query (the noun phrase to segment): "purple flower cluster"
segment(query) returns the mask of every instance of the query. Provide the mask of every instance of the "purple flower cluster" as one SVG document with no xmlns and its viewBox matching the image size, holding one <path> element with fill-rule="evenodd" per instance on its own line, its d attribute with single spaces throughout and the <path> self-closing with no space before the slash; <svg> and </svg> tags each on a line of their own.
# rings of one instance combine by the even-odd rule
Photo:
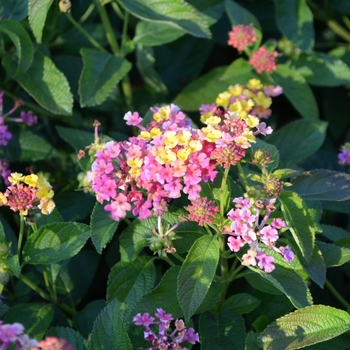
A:
<svg viewBox="0 0 350 350">
<path fill-rule="evenodd" d="M 338 160 L 339 164 L 344 166 L 349 165 L 350 165 L 350 143 L 346 143 L 346 144 L 342 146 L 342 150 L 341 151 L 338 155 Z"/>
<path fill-rule="evenodd" d="M 199 336 L 193 328 L 186 328 L 184 321 L 180 319 L 174 321 L 175 328 L 169 335 L 168 333 L 171 322 L 174 319 L 171 314 L 166 314 L 164 310 L 159 307 L 154 315 L 160 320 L 155 322 L 155 318 L 146 313 L 142 315 L 139 313 L 133 317 L 133 321 L 136 326 L 145 326 L 144 335 L 144 339 L 152 343 L 152 347 L 147 348 L 143 350 L 165 350 L 169 349 L 182 350 L 187 350 L 187 348 L 180 346 L 181 343 L 186 342 L 193 344 L 199 341 Z M 156 336 L 155 332 L 151 329 L 151 325 L 158 326 L 158 331 Z"/>
<path fill-rule="evenodd" d="M 0 350 L 6 350 L 11 344 L 15 344 L 15 350 L 29 350 L 33 347 L 38 346 L 38 342 L 34 339 L 29 338 L 28 334 L 24 334 L 24 326 L 18 323 L 8 324 L 4 324 L 0 320 Z"/>
<path fill-rule="evenodd" d="M 265 245 L 280 253 L 287 263 L 294 259 L 294 254 L 289 246 L 277 248 L 275 245 L 279 236 L 277 231 L 287 225 L 281 218 L 274 219 L 267 225 L 270 214 L 275 210 L 274 204 L 276 199 L 257 200 L 253 206 L 248 198 L 239 197 L 234 199 L 235 209 L 230 210 L 227 217 L 232 221 L 230 228 L 225 233 L 229 234 L 228 243 L 229 248 L 234 252 L 238 252 L 247 243 L 250 247 L 246 254 L 242 256 L 242 264 L 248 266 L 255 266 L 257 265 L 268 273 L 272 272 L 275 268 L 274 263 L 274 258 L 268 255 L 258 247 L 260 242 Z M 264 218 L 260 221 L 260 214 L 265 211 Z"/>
</svg>

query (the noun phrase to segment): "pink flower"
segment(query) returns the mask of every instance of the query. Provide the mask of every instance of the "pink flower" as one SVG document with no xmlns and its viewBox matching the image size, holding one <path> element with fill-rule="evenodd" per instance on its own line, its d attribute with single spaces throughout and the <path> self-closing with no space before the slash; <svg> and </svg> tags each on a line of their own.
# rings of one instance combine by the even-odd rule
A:
<svg viewBox="0 0 350 350">
<path fill-rule="evenodd" d="M 123 119 L 126 120 L 126 124 L 130 126 L 139 126 L 140 123 L 141 125 L 142 119 L 137 112 L 131 113 L 130 111 L 125 114 Z"/>
<path fill-rule="evenodd" d="M 152 317 L 148 314 L 150 313 L 145 313 L 142 315 L 139 313 L 133 317 L 133 322 L 138 326 L 143 325 L 147 327 L 149 327 L 154 321 L 154 317 Z"/>
<path fill-rule="evenodd" d="M 245 243 L 242 239 L 241 237 L 237 237 L 237 238 L 230 236 L 227 243 L 229 247 L 232 251 L 237 252 L 242 248 Z"/>
<path fill-rule="evenodd" d="M 278 55 L 278 54 L 275 50 L 272 54 L 266 49 L 264 47 L 260 47 L 255 53 L 253 53 L 251 58 L 249 62 L 255 69 L 260 75 L 263 71 L 268 73 L 272 71 L 277 69 L 277 65 L 276 64 L 275 59 Z"/>
<path fill-rule="evenodd" d="M 130 211 L 131 209 L 131 205 L 128 201 L 126 196 L 124 194 L 120 193 L 116 196 L 115 200 L 112 200 L 110 204 L 108 204 L 104 207 L 106 211 L 109 211 L 112 218 L 118 221 L 126 216 L 126 211 Z"/>
<path fill-rule="evenodd" d="M 200 226 L 203 226 L 205 222 L 206 223 L 212 224 L 216 215 L 219 211 L 219 207 L 215 205 L 216 204 L 212 201 L 207 199 L 207 198 L 203 197 L 195 200 L 190 203 L 192 204 L 184 208 L 189 212 L 188 216 L 190 220 L 196 221 Z"/>
<path fill-rule="evenodd" d="M 266 273 L 271 273 L 275 268 L 275 267 L 273 263 L 274 262 L 274 258 L 271 256 L 267 256 L 266 253 L 262 252 L 258 252 L 256 258 L 259 260 L 258 265 L 261 269 L 264 269 Z"/>
<path fill-rule="evenodd" d="M 233 27 L 231 31 L 229 32 L 229 36 L 228 45 L 230 45 L 240 51 L 244 50 L 245 47 L 250 45 L 257 40 L 257 37 L 256 37 L 254 28 L 248 25 L 238 25 Z"/>
<path fill-rule="evenodd" d="M 272 85 L 270 86 L 264 86 L 264 92 L 267 97 L 274 97 L 278 96 L 283 93 L 283 91 L 282 87 L 277 85 L 277 86 Z"/>
</svg>

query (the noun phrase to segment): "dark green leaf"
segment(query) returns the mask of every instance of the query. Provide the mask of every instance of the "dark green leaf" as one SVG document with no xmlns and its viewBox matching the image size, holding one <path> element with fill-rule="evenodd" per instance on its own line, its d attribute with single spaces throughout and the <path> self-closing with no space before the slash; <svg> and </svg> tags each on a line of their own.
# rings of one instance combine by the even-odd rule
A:
<svg viewBox="0 0 350 350">
<path fill-rule="evenodd" d="M 281 161 L 285 165 L 293 164 L 302 160 L 312 155 L 320 148 L 324 141 L 326 135 L 326 131 L 328 123 L 320 121 L 302 120 L 298 120 L 288 124 L 280 129 L 274 132 L 266 138 L 266 141 L 275 145 L 279 151 Z"/>
<path fill-rule="evenodd" d="M 312 257 L 308 265 L 303 267 L 309 276 L 322 290 L 326 279 L 326 265 L 323 256 L 321 252 L 318 248 L 316 243 Z"/>
<path fill-rule="evenodd" d="M 28 17 L 30 26 L 33 32 L 35 38 L 38 43 L 41 43 L 43 29 L 48 11 L 50 7 L 53 2 L 53 0 L 29 0 Z"/>
<path fill-rule="evenodd" d="M 308 85 L 304 77 L 284 64 L 279 64 L 277 70 L 272 72 L 271 75 L 276 85 L 282 86 L 284 94 L 290 101 L 297 111 L 306 119 L 319 119 L 319 113 L 317 103 L 312 91 Z"/>
<path fill-rule="evenodd" d="M 110 218 L 109 214 L 104 210 L 104 206 L 97 202 L 96 201 L 91 217 L 90 227 L 91 229 L 91 238 L 94 245 L 98 253 L 101 254 L 103 250 L 113 237 L 118 225 L 120 223 Z"/>
<path fill-rule="evenodd" d="M 2 319 L 6 323 L 13 323 L 17 322 L 23 324 L 25 331 L 30 337 L 38 339 L 42 339 L 47 329 L 50 325 L 53 319 L 54 313 L 52 306 L 47 304 L 39 303 L 28 303 L 26 304 L 16 305 L 8 310 Z"/>
<path fill-rule="evenodd" d="M 260 303 L 260 300 L 247 293 L 238 293 L 226 299 L 222 307 L 222 310 L 228 311 L 232 311 L 239 314 L 245 314 L 250 312 L 256 308 Z"/>
<path fill-rule="evenodd" d="M 324 259 L 325 264 L 327 268 L 332 267 L 340 266 L 350 261 L 350 246 L 346 247 L 341 245 L 342 244 L 331 244 L 323 242 L 317 242 L 317 245 L 321 251 Z"/>
<path fill-rule="evenodd" d="M 233 82 L 237 83 L 237 79 L 241 77 L 244 77 L 246 83 L 251 79 L 256 77 L 255 73 L 253 73 L 253 67 L 246 60 L 242 58 L 237 58 L 239 59 L 234 60 L 227 68 L 223 75 L 220 78 L 220 80 L 229 80 Z"/>
<path fill-rule="evenodd" d="M 331 242 L 337 241 L 344 238 L 350 238 L 350 232 L 340 227 L 333 226 L 331 225 L 321 224 L 322 231 L 322 235 L 328 238 Z"/>
<path fill-rule="evenodd" d="M 342 201 L 350 199 L 350 175 L 348 174 L 329 170 L 317 169 L 302 173 L 294 178 L 293 177 L 291 190 L 298 193 L 302 197 L 307 200 L 339 201 Z"/>
<path fill-rule="evenodd" d="M 99 105 L 105 101 L 112 90 L 124 76 L 128 73 L 131 68 L 131 64 L 126 60 L 124 58 L 115 56 L 106 52 L 90 49 L 82 48 L 81 53 L 83 60 L 83 70 L 79 82 L 79 87 L 80 103 L 82 107 Z"/>
<path fill-rule="evenodd" d="M 3 61 L 3 65 L 8 73 L 21 85 L 23 89 L 27 91 L 29 95 L 33 97 L 39 105 L 55 114 L 68 115 L 72 114 L 73 99 L 67 79 L 56 67 L 49 57 L 43 55 L 40 51 L 36 51 L 32 63 L 25 73 L 19 74 L 16 73 L 16 63 L 8 55 Z"/>
<path fill-rule="evenodd" d="M 0 261 L 2 265 L 7 267 L 12 273 L 14 275 L 17 277 L 19 277 L 21 272 L 21 267 L 19 263 L 18 255 L 14 255 L 7 258 L 0 258 Z"/>
<path fill-rule="evenodd" d="M 243 317 L 231 310 L 228 311 L 224 309 L 220 314 L 203 313 L 200 317 L 199 326 L 199 333 L 201 336 L 201 349 L 204 350 L 218 349 L 223 350 L 244 350 L 245 346 L 245 327 Z"/>
<path fill-rule="evenodd" d="M 103 350 L 119 349 L 128 350 L 132 350 L 132 346 L 124 325 L 118 301 L 116 299 L 107 305 L 101 312 L 95 321 L 88 347 L 90 350 L 94 350 L 98 349 Z"/>
<path fill-rule="evenodd" d="M 311 11 L 307 4 L 306 0 L 285 1 L 283 0 L 274 0 L 276 11 L 276 20 L 279 28 L 285 37 L 291 41 L 303 51 L 311 51 L 314 43 L 314 36 L 315 36 L 313 24 L 313 16 Z"/>
<path fill-rule="evenodd" d="M 297 251 L 299 257 L 307 265 L 310 261 L 314 252 L 315 236 L 316 232 L 314 223 L 302 198 L 301 198 L 294 192 L 285 191 L 278 197 L 282 204 L 282 209 L 283 215 L 289 229 L 292 234 L 299 251 Z"/>
<path fill-rule="evenodd" d="M 33 46 L 29 36 L 21 24 L 15 22 L 11 20 L 3 20 L 3 18 L 0 22 L 0 31 L 8 35 L 15 46 L 17 51 L 18 59 L 18 65 L 17 69 L 13 63 L 13 74 L 22 73 L 26 71 L 31 64 L 33 60 L 34 52 Z M 10 56 L 8 56 L 6 62 L 12 61 L 11 60 Z M 3 64 L 6 69 L 5 60 Z"/>
<path fill-rule="evenodd" d="M 1 0 L 0 5 L 0 18 L 3 20 L 10 19 L 18 22 L 22 20 L 27 17 L 28 13 L 28 0 Z"/>
<path fill-rule="evenodd" d="M 260 344 L 264 349 L 277 350 L 283 349 L 286 350 L 292 350 L 319 343 L 335 337 L 345 332 L 350 329 L 350 315 L 345 311 L 322 305 L 313 305 L 286 315 L 268 326 L 260 336 Z"/>
<path fill-rule="evenodd" d="M 172 25 L 176 28 L 180 28 L 184 30 L 188 33 L 195 36 L 207 38 L 210 38 L 211 35 L 208 24 L 201 13 L 192 6 L 191 5 L 180 0 L 155 0 L 151 1 L 143 0 L 117 0 L 125 9 L 127 11 L 131 13 L 135 16 L 143 20 L 154 22 L 164 22 Z"/>
<path fill-rule="evenodd" d="M 31 234 L 24 246 L 23 251 L 23 261 L 27 264 L 49 264 L 70 258 L 77 254 L 82 248 L 90 236 L 90 229 L 88 225 L 77 223 L 54 223 L 38 230 Z"/>
<path fill-rule="evenodd" d="M 208 291 L 214 277 L 219 257 L 219 244 L 216 237 L 208 236 L 203 236 L 197 240 L 191 248 L 182 266 L 178 277 L 177 284 L 178 298 L 186 320 L 188 321 L 203 301 Z"/>
</svg>

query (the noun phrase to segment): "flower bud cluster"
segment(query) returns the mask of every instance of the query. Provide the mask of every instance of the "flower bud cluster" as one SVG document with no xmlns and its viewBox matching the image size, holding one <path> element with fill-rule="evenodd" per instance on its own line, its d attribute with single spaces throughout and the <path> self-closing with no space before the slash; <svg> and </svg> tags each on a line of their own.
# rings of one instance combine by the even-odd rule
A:
<svg viewBox="0 0 350 350">
<path fill-rule="evenodd" d="M 54 192 L 51 186 L 45 178 L 42 178 L 35 174 L 25 176 L 20 173 L 13 173 L 8 178 L 10 184 L 4 193 L 0 192 L 0 206 L 5 205 L 15 212 L 19 211 L 20 216 L 27 216 L 30 209 L 40 209 L 42 214 L 47 215 L 51 213 L 55 207 L 55 204 L 52 199 Z"/>
<path fill-rule="evenodd" d="M 174 320 L 175 329 L 168 335 L 171 323 L 174 319 L 172 314 L 166 314 L 164 310 L 160 308 L 158 308 L 155 314 L 159 321 L 156 321 L 154 317 L 150 316 L 148 312 L 142 315 L 139 313 L 133 317 L 133 321 L 136 326 L 144 326 L 144 339 L 152 343 L 152 346 L 143 350 L 168 350 L 166 349 L 186 350 L 187 348 L 180 346 L 181 343 L 186 342 L 193 344 L 199 341 L 199 336 L 193 328 L 186 328 L 184 321 L 180 319 Z M 158 331 L 155 332 L 156 327 L 158 327 Z"/>
<path fill-rule="evenodd" d="M 226 229 L 224 233 L 229 234 L 228 245 L 232 251 L 237 252 L 245 245 L 249 245 L 249 250 L 242 256 L 242 264 L 248 266 L 255 266 L 257 265 L 268 273 L 272 272 L 275 268 L 274 263 L 274 258 L 268 255 L 259 248 L 259 244 L 263 244 L 278 252 L 282 255 L 287 263 L 294 259 L 294 254 L 289 246 L 283 247 L 276 247 L 276 243 L 279 237 L 279 229 L 286 227 L 286 223 L 281 218 L 273 219 L 268 225 L 269 216 L 275 209 L 274 204 L 276 199 L 257 200 L 253 206 L 248 198 L 239 197 L 234 199 L 235 209 L 230 210 L 227 216 L 231 221 L 230 229 Z M 265 213 L 262 220 L 260 222 L 260 213 Z"/>
</svg>

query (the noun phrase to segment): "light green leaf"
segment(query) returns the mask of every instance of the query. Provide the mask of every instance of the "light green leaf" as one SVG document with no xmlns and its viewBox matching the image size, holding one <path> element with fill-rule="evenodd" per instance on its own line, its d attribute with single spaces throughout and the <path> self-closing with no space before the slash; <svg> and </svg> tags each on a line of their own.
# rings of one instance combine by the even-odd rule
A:
<svg viewBox="0 0 350 350">
<path fill-rule="evenodd" d="M 117 298 L 114 301 L 110 303 L 103 309 L 99 315 L 96 320 L 92 331 L 88 349 L 90 350 L 94 350 L 98 349 L 103 350 L 119 349 L 128 350 L 132 350 L 132 346 L 124 325 L 122 316 L 120 311 L 120 307 Z"/>
<path fill-rule="evenodd" d="M 13 136 L 9 142 L 6 148 L 6 155 L 9 161 L 35 161 L 53 158 L 54 157 L 58 157 L 59 155 L 57 151 L 53 149 L 52 145 L 42 138 L 31 131 L 27 129 L 21 129 L 13 132 Z"/>
<path fill-rule="evenodd" d="M 176 28 L 180 28 L 184 30 L 188 33 L 195 36 L 207 38 L 211 38 L 211 35 L 208 24 L 204 18 L 202 13 L 198 11 L 191 5 L 181 0 L 117 0 L 125 9 L 127 11 L 131 13 L 135 16 L 143 20 L 167 23 L 172 25 Z"/>
<path fill-rule="evenodd" d="M 8 56 L 4 58 L 3 65 L 6 70 L 22 87 L 31 96 L 32 96 L 39 105 L 55 114 L 68 115 L 72 115 L 73 99 L 67 79 L 56 67 L 49 57 L 43 55 L 40 51 L 36 51 L 32 63 L 25 73 L 19 74 L 16 73 L 16 63 Z"/>
<path fill-rule="evenodd" d="M 313 54 L 313 56 L 304 54 L 300 55 L 297 60 L 293 62 L 293 66 L 306 80 L 309 84 L 319 86 L 327 86 L 331 87 L 338 86 L 350 83 L 350 68 L 341 60 L 333 57 L 321 52 Z"/>
<path fill-rule="evenodd" d="M 0 5 L 0 17 L 3 21 L 4 20 L 10 19 L 14 21 L 19 22 L 26 18 L 28 14 L 28 0 L 1 0 Z"/>
<path fill-rule="evenodd" d="M 54 311 L 51 305 L 40 303 L 28 303 L 26 304 L 18 304 L 10 308 L 1 319 L 5 322 L 3 323 L 11 324 L 16 322 L 22 324 L 25 328 L 25 333 L 29 335 L 30 337 L 38 339 L 42 339 L 47 329 L 51 323 L 54 315 Z"/>
<path fill-rule="evenodd" d="M 227 67 L 227 68 L 223 75 L 220 78 L 220 80 L 229 80 L 236 83 L 237 78 L 241 76 L 244 76 L 246 80 L 245 83 L 246 83 L 251 79 L 256 77 L 256 75 L 253 71 L 253 67 L 248 63 L 248 61 L 243 58 L 239 58 L 235 60 Z"/>
<path fill-rule="evenodd" d="M 122 261 L 113 266 L 109 274 L 107 290 L 107 302 L 112 302 L 115 298 L 119 301 L 122 309 L 131 308 L 145 295 L 154 287 L 156 272 L 153 260 L 146 257 L 140 257 L 131 262 L 124 262 Z"/>
<path fill-rule="evenodd" d="M 276 85 L 282 86 L 284 94 L 299 113 L 306 119 L 319 119 L 319 113 L 317 103 L 313 93 L 303 76 L 294 70 L 293 70 L 284 64 L 279 64 L 277 70 L 273 71 L 271 75 Z"/>
<path fill-rule="evenodd" d="M 279 151 L 281 161 L 286 166 L 291 165 L 304 159 L 314 154 L 322 145 L 325 139 L 328 123 L 320 121 L 304 120 L 296 120 L 286 125 L 265 138 L 266 142 L 274 144 Z"/>
<path fill-rule="evenodd" d="M 128 73 L 131 68 L 131 64 L 124 58 L 115 56 L 106 52 L 90 49 L 83 48 L 80 50 L 83 60 L 83 70 L 80 77 L 79 84 L 80 103 L 82 107 L 99 105 L 105 101 L 112 90 L 124 76 Z"/>
<path fill-rule="evenodd" d="M 274 350 L 292 350 L 319 343 L 335 337 L 349 330 L 350 328 L 350 316 L 347 312 L 332 307 L 321 305 L 313 305 L 286 315 L 269 325 L 263 332 L 260 337 L 260 346 L 265 349 Z"/>
<path fill-rule="evenodd" d="M 285 1 L 283 0 L 274 0 L 276 11 L 275 10 L 277 24 L 283 35 L 303 51 L 311 51 L 314 43 L 314 36 L 315 36 L 313 24 L 313 16 L 311 11 L 307 4 L 306 0 Z"/>
<path fill-rule="evenodd" d="M 98 253 L 101 254 L 103 250 L 113 237 L 116 230 L 119 224 L 120 223 L 110 218 L 109 214 L 104 210 L 104 206 L 98 202 L 96 202 L 91 217 L 90 227 L 91 229 L 91 238 L 94 245 Z"/>
<path fill-rule="evenodd" d="M 219 257 L 219 244 L 216 237 L 208 236 L 203 236 L 197 240 L 191 248 L 181 268 L 177 282 L 177 286 L 178 298 L 186 320 L 188 321 L 203 301 L 208 291 L 214 277 Z"/>
<path fill-rule="evenodd" d="M 25 264 L 48 264 L 61 261 L 72 257 L 80 251 L 90 236 L 90 229 L 88 225 L 77 223 L 55 223 L 44 227 L 36 231 L 30 235 L 23 248 L 23 260 Z"/>
<path fill-rule="evenodd" d="M 18 23 L 11 20 L 2 19 L 0 22 L 0 32 L 2 32 L 9 36 L 16 48 L 18 57 L 18 68 L 13 67 L 14 74 L 21 73 L 25 72 L 31 64 L 33 60 L 34 54 L 34 49 L 29 36 L 21 24 Z M 6 61 L 2 61 L 5 68 L 5 62 L 10 61 L 12 57 L 8 56 Z"/>
<path fill-rule="evenodd" d="M 229 0 L 225 0 L 225 7 L 226 13 L 229 19 L 232 26 L 241 25 L 241 24 L 250 25 L 254 27 L 256 34 L 257 40 L 254 44 L 254 50 L 259 47 L 262 39 L 262 30 L 260 24 L 254 15 L 245 8 L 234 1 Z"/>
<path fill-rule="evenodd" d="M 7 258 L 0 258 L 0 261 L 3 266 L 7 266 L 8 269 L 18 278 L 19 278 L 21 271 L 21 267 L 19 263 L 18 255 L 14 255 Z"/>
<path fill-rule="evenodd" d="M 300 259 L 307 265 L 310 261 L 314 251 L 316 230 L 314 223 L 302 198 L 299 197 L 295 192 L 285 191 L 278 197 L 282 204 L 282 210 L 284 218 L 298 248 L 297 252 Z"/>
<path fill-rule="evenodd" d="M 48 11 L 50 7 L 53 2 L 53 0 L 29 0 L 28 14 L 29 18 L 29 23 L 37 42 L 41 44 L 42 34 L 42 33 Z"/>
<path fill-rule="evenodd" d="M 350 199 L 350 175 L 345 173 L 322 169 L 317 169 L 302 173 L 292 179 L 292 185 L 291 190 L 297 193 L 306 200 L 338 201 L 342 201 Z"/>
<path fill-rule="evenodd" d="M 50 336 L 67 340 L 67 343 L 71 345 L 74 349 L 75 350 L 86 350 L 87 348 L 87 340 L 83 338 L 83 337 L 80 333 L 73 329 L 68 327 L 52 327 L 54 328 L 50 328 L 45 337 Z"/>
<path fill-rule="evenodd" d="M 199 333 L 201 337 L 201 350 L 207 350 L 217 349 L 224 350 L 244 350 L 245 346 L 245 326 L 243 317 L 231 310 L 224 310 L 219 314 L 205 313 L 201 314 L 199 322 Z"/>
</svg>

